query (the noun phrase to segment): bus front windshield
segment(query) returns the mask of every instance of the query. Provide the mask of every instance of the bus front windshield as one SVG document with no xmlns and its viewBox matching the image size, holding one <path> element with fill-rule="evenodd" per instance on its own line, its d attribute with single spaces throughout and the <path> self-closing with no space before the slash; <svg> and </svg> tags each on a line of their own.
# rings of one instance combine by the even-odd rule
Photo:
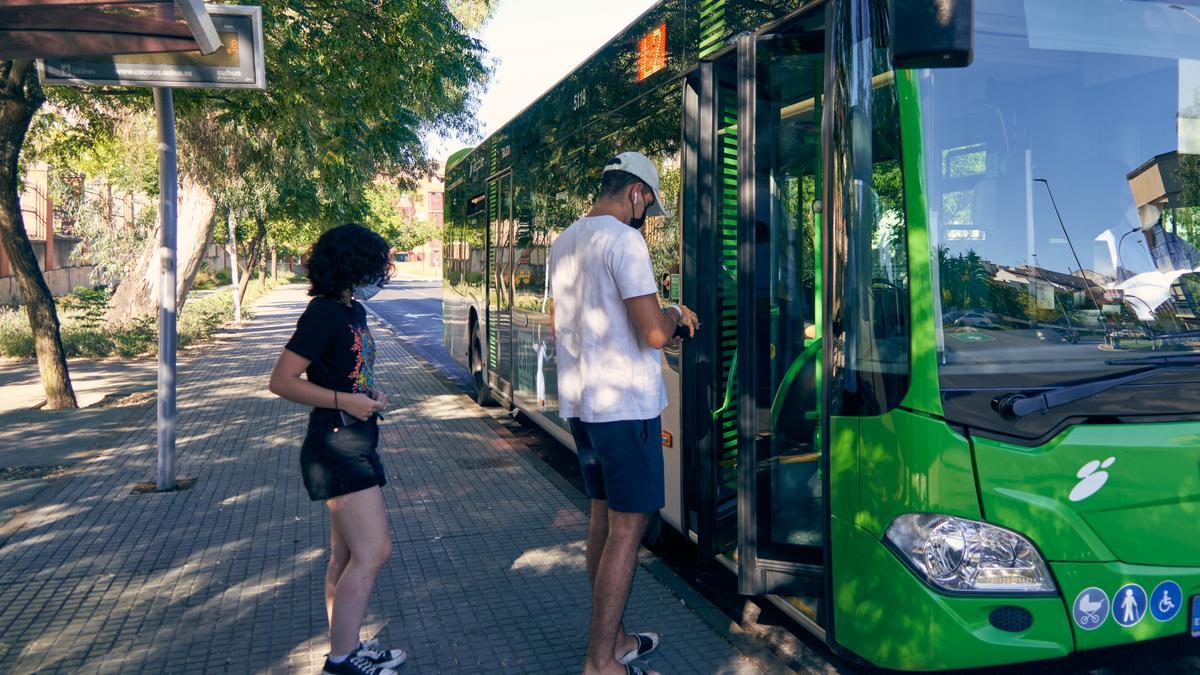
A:
<svg viewBox="0 0 1200 675">
<path fill-rule="evenodd" d="M 1200 1 L 1173 3 L 1144 0 L 979 0 L 976 5 L 974 62 L 968 68 L 918 71 L 923 149 L 926 172 L 940 374 L 948 416 L 958 394 L 986 409 L 986 397 L 970 397 L 965 393 L 1045 387 L 1130 370 L 1120 360 L 1200 351 L 1200 77 Z M 1135 395 L 1125 390 L 1081 406 L 1142 413 L 1180 412 L 1177 394 L 1155 394 L 1153 377 Z"/>
</svg>

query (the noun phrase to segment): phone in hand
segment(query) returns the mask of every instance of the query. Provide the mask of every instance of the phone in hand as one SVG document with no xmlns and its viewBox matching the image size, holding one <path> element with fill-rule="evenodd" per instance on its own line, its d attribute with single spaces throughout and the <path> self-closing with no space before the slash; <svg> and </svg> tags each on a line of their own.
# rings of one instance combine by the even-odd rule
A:
<svg viewBox="0 0 1200 675">
<path fill-rule="evenodd" d="M 691 338 L 691 333 L 687 324 L 681 323 L 677 327 L 672 337 L 676 339 L 681 339 L 686 340 Z"/>
<path fill-rule="evenodd" d="M 364 422 L 356 417 L 344 411 L 338 410 L 343 427 L 349 427 Z M 383 415 L 377 411 L 372 413 L 372 417 L 378 420 L 383 420 Z"/>
</svg>

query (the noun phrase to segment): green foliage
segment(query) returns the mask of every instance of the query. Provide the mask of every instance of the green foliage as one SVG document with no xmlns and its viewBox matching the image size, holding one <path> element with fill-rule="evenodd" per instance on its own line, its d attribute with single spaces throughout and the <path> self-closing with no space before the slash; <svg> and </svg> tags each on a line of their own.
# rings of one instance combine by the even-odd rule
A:
<svg viewBox="0 0 1200 675">
<path fill-rule="evenodd" d="M 71 254 L 74 260 L 95 266 L 92 275 L 93 282 L 117 281 L 135 265 L 157 220 L 155 201 L 158 191 L 156 141 L 153 120 L 148 112 L 134 109 L 114 113 L 105 123 L 97 122 L 90 126 L 94 132 L 85 140 L 76 137 L 80 120 L 64 115 L 58 108 L 51 108 L 47 113 L 38 117 L 33 129 L 26 158 L 47 161 L 52 168 L 50 185 L 51 195 L 69 227 L 68 233 L 84 238 L 88 245 L 75 248 Z M 134 221 L 126 222 L 129 200 L 133 200 Z"/>
<path fill-rule="evenodd" d="M 499 0 L 448 0 L 447 4 L 451 12 L 462 24 L 465 29 L 473 33 L 481 29 L 491 17 L 499 3 Z"/>
<path fill-rule="evenodd" d="M 60 298 L 62 342 L 67 356 L 90 358 L 121 357 L 128 358 L 155 354 L 157 349 L 157 317 L 146 317 L 117 328 L 106 326 L 97 320 L 111 295 L 107 290 L 78 289 L 74 294 Z M 177 327 L 178 345 L 184 347 L 207 339 L 232 317 L 232 293 L 229 288 L 200 298 L 189 300 L 179 314 Z M 0 308 L 0 357 L 35 358 L 34 344 L 27 317 L 22 309 Z M 244 305 L 249 307 L 274 287 L 269 283 L 261 284 L 254 280 L 248 287 Z M 243 308 L 243 318 L 252 318 L 252 313 Z"/>
<path fill-rule="evenodd" d="M 362 219 L 367 210 L 366 189 L 379 174 L 408 178 L 433 168 L 421 140 L 428 131 L 471 133 L 475 130 L 474 99 L 486 79 L 482 44 L 466 33 L 490 14 L 491 0 L 459 0 L 453 3 L 462 21 L 444 3 L 419 0 L 354 0 L 336 3 L 314 3 L 303 0 L 274 0 L 262 3 L 269 88 L 265 91 L 178 91 L 177 108 L 188 123 L 181 126 L 181 137 L 195 144 L 191 166 L 222 204 L 243 213 L 261 213 L 278 229 L 315 222 L 324 227 L 344 221 Z M 272 238 L 287 238 L 283 232 L 271 231 Z"/>
<path fill-rule="evenodd" d="M 395 183 L 380 180 L 374 182 L 367 188 L 365 195 L 368 207 L 363 223 L 377 232 L 396 250 L 409 251 L 441 236 L 440 228 L 424 220 L 420 220 L 396 208 L 396 204 L 406 195 L 412 200 L 415 196 L 404 191 Z"/>
<path fill-rule="evenodd" d="M 681 176 L 679 166 L 659 163 L 660 190 L 662 194 L 658 196 L 670 211 L 669 215 L 648 221 L 645 227 L 646 238 L 656 281 L 666 272 L 677 271 L 681 253 L 680 242 L 681 232 L 679 223 Z"/>
<path fill-rule="evenodd" d="M 210 290 L 229 283 L 228 280 L 223 283 L 219 274 L 214 272 L 207 260 L 202 262 L 193 281 L 192 290 Z M 222 269 L 220 272 L 225 273 L 226 278 L 230 277 L 227 269 Z"/>
<path fill-rule="evenodd" d="M 181 172 L 199 181 L 216 200 L 221 217 L 232 210 L 240 217 L 265 221 L 268 240 L 285 253 L 305 253 L 322 230 L 341 222 L 364 219 L 370 210 L 368 187 L 381 175 L 404 184 L 434 168 L 422 141 L 430 133 L 472 135 L 478 130 L 474 109 L 488 74 L 483 46 L 473 35 L 494 11 L 496 0 L 451 0 L 447 3 L 421 0 L 351 0 L 335 3 L 315 3 L 304 0 L 261 0 L 265 53 L 268 87 L 265 91 L 178 89 L 175 93 Z M 105 178 L 112 185 L 153 196 L 157 185 L 148 89 L 104 89 L 48 88 L 49 103 L 29 134 L 35 150 L 24 158 L 47 161 L 71 174 Z M 97 253 L 106 271 L 112 274 L 123 268 L 124 251 Z M 90 242 L 101 233 L 93 227 L 85 233 Z M 102 241 L 96 248 L 106 251 L 117 241 Z"/>
<path fill-rule="evenodd" d="M 57 300 L 60 309 L 74 312 L 78 317 L 80 325 L 87 328 L 95 329 L 100 327 L 107 306 L 113 295 L 112 289 L 104 286 L 100 286 L 92 288 L 82 287 L 77 288 L 70 294 Z"/>
</svg>

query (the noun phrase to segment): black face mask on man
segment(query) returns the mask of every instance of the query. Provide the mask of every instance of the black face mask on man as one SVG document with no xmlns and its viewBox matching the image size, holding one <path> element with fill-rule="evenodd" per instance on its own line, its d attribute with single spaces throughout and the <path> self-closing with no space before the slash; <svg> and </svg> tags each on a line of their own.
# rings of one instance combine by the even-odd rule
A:
<svg viewBox="0 0 1200 675">
<path fill-rule="evenodd" d="M 637 229 L 641 229 L 645 223 L 648 206 L 647 206 L 642 209 L 642 216 L 634 216 L 632 215 L 629 223 L 630 227 Z M 640 195 L 637 191 L 633 193 L 632 201 L 634 212 L 636 212 L 636 208 L 640 200 Z"/>
</svg>

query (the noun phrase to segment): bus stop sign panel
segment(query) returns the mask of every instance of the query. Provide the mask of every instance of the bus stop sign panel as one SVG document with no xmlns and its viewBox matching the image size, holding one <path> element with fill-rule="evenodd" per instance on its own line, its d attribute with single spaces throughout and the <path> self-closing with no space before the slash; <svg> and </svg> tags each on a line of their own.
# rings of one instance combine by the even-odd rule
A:
<svg viewBox="0 0 1200 675">
<path fill-rule="evenodd" d="M 42 59 L 39 64 L 43 84 L 83 86 L 112 85 L 184 88 L 188 87 L 264 89 L 266 85 L 262 35 L 261 8 L 253 6 L 214 5 L 207 8 L 223 45 L 215 52 L 206 56 L 197 51 Z"/>
</svg>

